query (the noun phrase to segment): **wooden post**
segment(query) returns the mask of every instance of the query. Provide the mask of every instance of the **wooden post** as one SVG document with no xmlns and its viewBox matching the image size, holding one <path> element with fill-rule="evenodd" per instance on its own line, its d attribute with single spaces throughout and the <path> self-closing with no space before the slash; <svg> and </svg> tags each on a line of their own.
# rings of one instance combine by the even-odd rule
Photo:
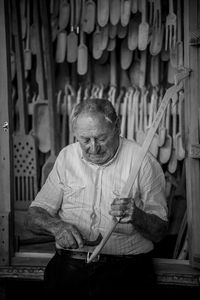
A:
<svg viewBox="0 0 200 300">
<path fill-rule="evenodd" d="M 200 268 L 200 237 L 199 239 L 200 231 L 200 163 L 199 159 L 195 158 L 191 155 L 190 156 L 192 145 L 199 144 L 199 137 L 198 114 L 200 102 L 199 98 L 200 90 L 200 52 L 199 47 L 190 45 L 190 37 L 192 32 L 196 31 L 199 26 L 199 20 L 200 12 L 198 11 L 199 7 L 199 0 L 184 0 L 184 66 L 192 69 L 190 77 L 185 83 L 185 139 L 187 147 L 186 168 L 186 177 L 187 199 L 188 230 L 189 238 L 189 259 L 192 266 Z"/>
<path fill-rule="evenodd" d="M 11 75 L 9 59 L 10 59 L 9 52 L 9 33 L 8 18 L 9 14 L 8 7 L 8 1 L 4 0 L 0 0 L 0 39 L 1 43 L 0 52 L 0 68 L 1 72 L 0 81 L 0 171 L 1 169 L 0 176 L 0 265 L 8 265 L 10 260 L 9 249 L 9 244 L 11 228 L 10 223 L 11 202 L 13 187 L 12 183 L 11 160 L 11 141 L 12 125 L 10 121 L 12 120 L 11 115 Z"/>
</svg>

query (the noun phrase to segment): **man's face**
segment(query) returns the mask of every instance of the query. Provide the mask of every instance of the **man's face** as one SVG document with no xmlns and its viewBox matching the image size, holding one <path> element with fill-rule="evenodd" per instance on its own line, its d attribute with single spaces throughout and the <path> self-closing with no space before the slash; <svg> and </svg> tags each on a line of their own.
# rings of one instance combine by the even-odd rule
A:
<svg viewBox="0 0 200 300">
<path fill-rule="evenodd" d="M 76 137 L 80 144 L 83 153 L 83 157 L 88 161 L 92 162 L 92 163 L 101 165 L 109 161 L 114 155 L 118 147 L 119 141 L 119 135 L 118 124 L 112 124 L 106 119 L 104 115 L 100 113 L 93 115 L 89 113 L 83 113 L 78 116 L 74 129 L 74 133 Z"/>
</svg>

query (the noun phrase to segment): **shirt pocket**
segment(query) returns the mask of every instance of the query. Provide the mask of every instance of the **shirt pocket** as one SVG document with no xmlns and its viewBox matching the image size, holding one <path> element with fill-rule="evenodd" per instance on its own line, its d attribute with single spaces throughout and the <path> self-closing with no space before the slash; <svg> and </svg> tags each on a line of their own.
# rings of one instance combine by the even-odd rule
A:
<svg viewBox="0 0 200 300">
<path fill-rule="evenodd" d="M 80 185 L 76 184 L 72 183 L 74 184 L 70 184 L 64 187 L 63 191 L 64 193 L 63 199 L 64 205 L 66 204 L 70 206 L 74 206 L 74 208 L 80 205 L 82 206 L 84 201 L 85 195 L 85 191 L 86 187 L 84 185 Z"/>
</svg>

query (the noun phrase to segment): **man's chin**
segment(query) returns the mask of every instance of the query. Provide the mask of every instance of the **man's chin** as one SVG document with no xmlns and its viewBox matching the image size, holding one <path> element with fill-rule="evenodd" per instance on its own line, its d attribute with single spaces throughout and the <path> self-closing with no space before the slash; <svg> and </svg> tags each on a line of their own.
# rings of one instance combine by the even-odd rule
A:
<svg viewBox="0 0 200 300">
<path fill-rule="evenodd" d="M 98 164 L 104 164 L 107 160 L 107 158 L 103 156 L 97 155 L 89 155 L 91 156 L 87 157 L 87 160 L 93 163 Z"/>
</svg>

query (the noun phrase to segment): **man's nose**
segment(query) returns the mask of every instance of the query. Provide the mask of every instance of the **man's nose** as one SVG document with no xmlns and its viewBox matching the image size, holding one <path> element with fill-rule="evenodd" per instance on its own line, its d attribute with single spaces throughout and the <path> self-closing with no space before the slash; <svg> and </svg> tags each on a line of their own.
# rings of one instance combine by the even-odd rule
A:
<svg viewBox="0 0 200 300">
<path fill-rule="evenodd" d="M 90 151 L 92 154 L 96 154 L 98 151 L 99 146 L 98 145 L 97 141 L 95 139 L 91 139 L 90 142 Z"/>
</svg>

